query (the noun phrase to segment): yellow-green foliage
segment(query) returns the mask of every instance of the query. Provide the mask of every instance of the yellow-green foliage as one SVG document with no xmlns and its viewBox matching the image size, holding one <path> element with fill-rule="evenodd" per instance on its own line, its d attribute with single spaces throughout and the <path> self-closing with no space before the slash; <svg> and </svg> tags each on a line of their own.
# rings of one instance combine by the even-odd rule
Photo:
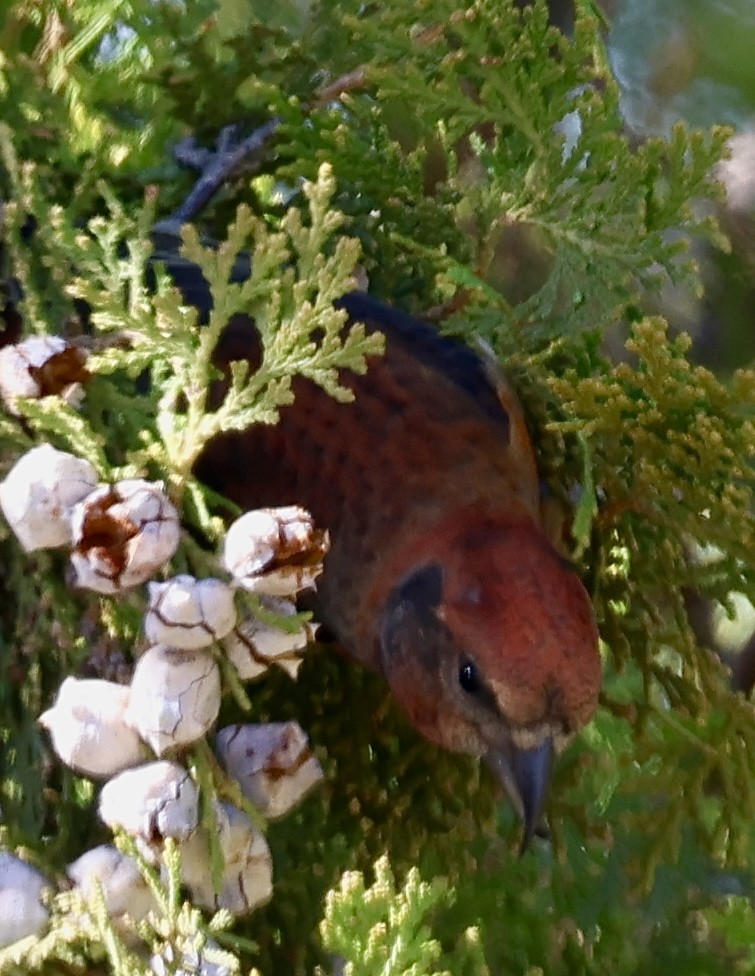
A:
<svg viewBox="0 0 755 976">
<path fill-rule="evenodd" d="M 44 939 L 0 956 L 0 972 L 75 971 L 90 957 L 119 973 L 146 973 L 151 951 L 177 965 L 211 940 L 266 976 L 334 971 L 333 953 L 355 974 L 508 973 L 751 973 L 755 834 L 755 722 L 752 703 L 730 693 L 722 663 L 695 642 L 684 608 L 687 588 L 723 602 L 733 590 L 754 597 L 752 373 L 721 379 L 689 362 L 689 343 L 640 311 L 647 292 L 664 279 L 700 287 L 685 242 L 694 235 L 722 243 L 700 200 L 718 194 L 709 176 L 726 134 L 675 129 L 670 139 L 632 146 L 622 132 L 618 100 L 589 3 L 581 1 L 573 40 L 549 29 L 543 2 L 522 14 L 504 0 L 248 2 L 244 0 L 28 2 L 6 4 L 0 31 L 2 278 L 20 280 L 28 331 L 88 335 L 93 375 L 80 410 L 50 399 L 23 404 L 23 419 L 0 412 L 0 476 L 32 441 L 43 438 L 88 457 L 103 476 L 142 475 L 164 479 L 190 527 L 173 567 L 203 573 L 220 531 L 218 502 L 191 478 L 192 462 L 215 431 L 274 420 L 301 372 L 342 398 L 338 369 L 361 369 L 380 345 L 331 309 L 362 263 L 376 295 L 415 312 L 442 307 L 448 331 L 491 342 L 523 396 L 552 495 L 574 508 L 573 555 L 594 597 L 604 643 L 605 683 L 599 715 L 560 760 L 549 808 L 553 839 L 518 859 L 515 817 L 474 761 L 440 752 L 422 741 L 397 712 L 380 680 L 324 648 L 311 649 L 295 683 L 276 673 L 244 691 L 227 671 L 222 721 L 297 719 L 309 734 L 326 770 L 326 782 L 298 811 L 268 828 L 277 881 L 272 904 L 229 928 L 225 916 L 204 924 L 180 892 L 174 853 L 166 887 L 151 875 L 162 909 L 135 949 L 113 931 L 101 909 L 59 894 L 53 928 Z M 59 767 L 34 723 L 66 674 L 127 674 L 141 626 L 139 599 L 117 603 L 72 592 L 59 553 L 24 556 L 0 525 L 0 758 L 3 846 L 26 849 L 52 873 L 106 836 L 96 817 L 94 787 Z M 224 122 L 266 122 L 275 113 L 282 121 L 274 148 L 256 173 L 239 176 L 183 236 L 184 256 L 202 265 L 216 308 L 203 328 L 160 270 L 148 277 L 149 228 L 180 202 L 192 179 L 170 159 L 169 146 L 192 132 L 209 144 Z M 238 369 L 228 401 L 210 409 L 211 347 L 237 309 L 254 313 L 266 348 L 263 369 L 253 375 Z M 201 748 L 191 765 L 206 792 L 227 789 Z M 227 273 L 243 249 L 253 253 L 253 277 L 229 286 Z M 619 358 L 609 358 L 601 343 L 608 330 L 628 337 Z M 567 146 L 561 122 L 570 112 L 580 136 Z M 695 552 L 714 545 L 720 558 L 700 562 Z"/>
<path fill-rule="evenodd" d="M 374 865 L 375 883 L 366 890 L 362 872 L 346 872 L 342 877 L 339 886 L 327 894 L 325 916 L 320 928 L 324 947 L 343 961 L 343 976 L 377 976 L 388 973 L 402 976 L 460 976 L 464 973 L 476 976 L 488 976 L 477 931 L 471 928 L 465 932 L 457 950 L 450 958 L 444 958 L 441 943 L 432 937 L 427 923 L 429 915 L 450 898 L 446 883 L 439 879 L 429 883 L 422 880 L 416 868 L 411 869 L 402 888 L 398 892 L 387 857 L 381 857 Z"/>
</svg>

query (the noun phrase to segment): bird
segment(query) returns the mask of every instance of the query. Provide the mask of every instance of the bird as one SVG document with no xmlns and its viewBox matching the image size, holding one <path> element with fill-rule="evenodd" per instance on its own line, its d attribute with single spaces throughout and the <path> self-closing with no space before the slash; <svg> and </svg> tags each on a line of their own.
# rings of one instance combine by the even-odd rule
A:
<svg viewBox="0 0 755 976">
<path fill-rule="evenodd" d="M 207 445 L 194 470 L 199 480 L 245 509 L 293 504 L 304 506 L 330 535 L 331 545 L 316 587 L 318 617 L 350 656 L 384 677 L 395 700 L 422 736 L 445 749 L 481 757 L 507 790 L 524 824 L 523 849 L 540 826 L 555 754 L 589 721 L 597 708 L 601 679 L 598 631 L 591 600 L 577 572 L 546 537 L 541 510 L 541 487 L 535 454 L 522 407 L 502 374 L 493 371 L 488 360 L 460 341 L 442 336 L 435 327 L 361 292 L 351 292 L 338 301 L 350 321 L 384 334 L 385 353 L 369 357 L 365 374 L 342 371 L 339 381 L 353 392 L 353 402 L 337 402 L 309 379 L 299 376 L 293 382 L 294 402 L 281 409 L 279 424 L 220 434 Z M 255 369 L 261 360 L 261 345 L 252 320 L 240 314 L 230 322 L 215 351 L 220 369 L 242 359 Z M 183 268 L 181 283 L 187 300 L 206 305 L 202 283 Z"/>
<path fill-rule="evenodd" d="M 536 457 L 522 407 L 502 372 L 486 357 L 427 323 L 365 293 L 354 290 L 338 300 L 349 321 L 385 336 L 384 354 L 369 356 L 365 374 L 342 370 L 339 382 L 353 392 L 352 402 L 338 402 L 306 377 L 293 378 L 294 403 L 281 408 L 278 424 L 219 434 L 204 449 L 193 470 L 198 480 L 244 509 L 295 504 L 307 509 L 332 541 L 315 588 L 319 618 L 351 657 L 384 677 L 395 700 L 422 736 L 445 749 L 481 757 L 507 791 L 524 824 L 523 850 L 540 826 L 555 756 L 597 710 L 601 681 L 598 629 L 590 597 L 575 569 L 553 545 L 544 526 Z M 178 254 L 180 225 L 192 220 L 244 157 L 259 150 L 276 130 L 275 120 L 240 140 L 234 128 L 218 141 L 218 153 L 202 156 L 200 179 L 183 204 L 153 229 L 153 263 L 166 268 L 185 299 L 206 320 L 212 306 L 211 290 L 198 267 Z M 253 371 L 263 359 L 261 341 L 250 315 L 232 317 L 217 345 L 215 363 L 226 376 L 232 362 L 245 361 Z M 241 255 L 230 277 L 239 282 L 250 275 L 250 256 Z M 5 305 L 6 330 L 16 328 Z"/>
</svg>

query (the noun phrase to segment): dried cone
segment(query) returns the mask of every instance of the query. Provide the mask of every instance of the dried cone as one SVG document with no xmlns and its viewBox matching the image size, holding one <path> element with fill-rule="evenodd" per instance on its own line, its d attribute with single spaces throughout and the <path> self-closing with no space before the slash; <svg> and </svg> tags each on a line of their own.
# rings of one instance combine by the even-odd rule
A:
<svg viewBox="0 0 755 976">
<path fill-rule="evenodd" d="M 147 581 L 173 557 L 180 539 L 180 527 L 178 513 L 168 498 L 161 484 L 136 479 L 121 481 L 112 486 L 102 485 L 73 509 L 72 528 L 74 547 L 71 558 L 76 574 L 77 585 L 106 594 L 114 594 Z"/>
<path fill-rule="evenodd" d="M 112 829 L 120 828 L 149 845 L 160 842 L 168 836 L 184 841 L 196 829 L 198 822 L 198 792 L 186 769 L 174 762 L 158 761 L 119 773 L 103 787 L 100 798 L 99 811 L 101 819 Z"/>
<path fill-rule="evenodd" d="M 28 936 L 39 934 L 48 922 L 49 912 L 42 904 L 40 899 L 43 891 L 52 886 L 50 881 L 40 872 L 8 851 L 0 851 L 0 949 Z"/>
<path fill-rule="evenodd" d="M 296 722 L 254 725 L 232 725 L 219 730 L 216 740 L 216 754 L 230 776 L 238 781 L 243 792 L 267 818 L 273 819 L 282 816 L 298 804 L 311 789 L 323 779 L 323 770 L 310 750 L 306 735 Z"/>
<path fill-rule="evenodd" d="M 233 629 L 223 641 L 223 646 L 228 658 L 237 670 L 242 680 L 251 680 L 260 676 L 273 663 L 285 670 L 292 679 L 296 677 L 302 659 L 298 652 L 314 639 L 314 626 L 305 622 L 293 632 L 256 618 L 248 618 Z M 283 618 L 296 616 L 296 607 L 292 601 L 273 597 L 261 597 L 264 610 Z"/>
<path fill-rule="evenodd" d="M 98 679 L 77 679 L 69 676 L 61 685 L 54 706 L 39 717 L 40 724 L 50 732 L 55 752 L 65 764 L 83 774 L 92 777 L 110 777 L 125 768 L 138 764 L 143 758 L 144 748 L 137 732 L 126 723 L 125 714 L 129 698 L 129 687 Z"/>
<path fill-rule="evenodd" d="M 138 662 L 133 676 L 125 719 L 158 755 L 187 745 L 204 736 L 214 723 L 220 709 L 221 689 L 219 669 L 211 654 L 201 650 L 185 650 L 159 645 L 147 650 Z"/>
<path fill-rule="evenodd" d="M 145 621 L 145 632 L 149 641 L 155 644 L 168 644 L 175 648 L 194 649 L 205 647 L 226 636 L 232 629 L 236 621 L 233 592 L 227 584 L 220 580 L 211 578 L 198 580 L 189 575 L 178 575 L 163 583 L 153 582 L 149 584 L 149 606 Z"/>
<path fill-rule="evenodd" d="M 206 830 L 200 829 L 181 846 L 184 881 L 196 905 L 212 910 L 224 908 L 238 916 L 249 913 L 269 900 L 273 892 L 271 852 L 262 833 L 243 812 L 227 804 L 217 804 L 216 811 L 218 837 L 225 865 L 222 887 L 218 893 L 213 890 L 209 842 Z"/>
<path fill-rule="evenodd" d="M 71 518 L 74 507 L 93 492 L 98 480 L 96 471 L 90 463 L 65 452 L 59 451 L 48 444 L 43 444 L 29 451 L 18 460 L 0 486 L 0 506 L 11 528 L 27 552 L 70 544 L 72 536 Z"/>
<path fill-rule="evenodd" d="M 290 596 L 312 585 L 322 570 L 322 563 L 328 548 L 328 533 L 316 529 L 309 513 L 295 505 L 281 508 L 261 509 L 248 512 L 229 526 L 224 546 L 224 565 L 238 583 L 249 591 L 274 596 Z"/>
<path fill-rule="evenodd" d="M 149 912 L 157 908 L 154 897 L 135 860 L 111 845 L 100 845 L 88 851 L 68 866 L 67 873 L 76 888 L 86 900 L 91 900 L 99 885 L 109 919 L 117 923 L 127 916 L 136 921 L 145 918 Z"/>
<path fill-rule="evenodd" d="M 89 379 L 90 375 L 85 366 L 87 356 L 84 350 L 74 346 L 59 336 L 34 336 L 16 344 L 0 349 L 0 397 L 11 411 L 15 412 L 16 401 L 20 398 L 38 398 L 54 395 L 69 397 L 73 389 Z"/>
<path fill-rule="evenodd" d="M 204 934 L 198 932 L 194 943 L 183 940 L 180 953 L 176 952 L 175 946 L 164 942 L 159 953 L 153 954 L 149 961 L 150 972 L 157 976 L 235 976 L 239 970 L 225 961 L 217 961 L 212 956 L 217 955 L 222 959 L 224 954 L 213 940 L 205 938 Z"/>
</svg>

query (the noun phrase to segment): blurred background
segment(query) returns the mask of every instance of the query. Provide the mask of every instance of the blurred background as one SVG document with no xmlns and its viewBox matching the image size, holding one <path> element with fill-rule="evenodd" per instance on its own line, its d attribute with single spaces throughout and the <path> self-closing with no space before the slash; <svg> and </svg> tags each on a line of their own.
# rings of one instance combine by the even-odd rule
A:
<svg viewBox="0 0 755 976">
<path fill-rule="evenodd" d="M 610 62 L 622 92 L 622 107 L 628 129 L 639 139 L 657 135 L 666 136 L 680 119 L 695 127 L 731 126 L 730 158 L 721 165 L 718 175 L 727 192 L 718 215 L 732 247 L 728 254 L 694 243 L 706 287 L 703 297 L 669 287 L 663 291 L 658 310 L 677 328 L 693 335 L 695 359 L 722 375 L 740 367 L 751 366 L 755 357 L 755 0 L 605 0 L 600 4 L 608 20 L 607 42 Z M 689 594 L 690 611 L 701 641 L 714 647 L 733 666 L 735 683 L 742 691 L 751 689 L 755 680 L 755 610 L 742 595 L 732 594 L 730 608 L 700 604 L 694 594 Z M 715 553 L 700 553 L 700 558 L 715 558 Z"/>
<path fill-rule="evenodd" d="M 663 315 L 674 330 L 686 332 L 693 338 L 692 359 L 723 377 L 755 363 L 755 0 L 588 0 L 588 4 L 604 20 L 607 55 L 621 93 L 621 105 L 628 134 L 638 142 L 656 136 L 666 137 L 680 120 L 694 128 L 729 127 L 729 158 L 721 163 L 716 174 L 726 192 L 715 214 L 730 244 L 727 253 L 699 240 L 689 242 L 699 264 L 704 288 L 702 294 L 668 284 L 660 293 L 647 296 L 646 311 Z M 741 594 L 731 593 L 727 607 L 705 603 L 694 593 L 688 593 L 688 610 L 700 643 L 717 651 L 732 668 L 734 688 L 749 693 L 755 686 L 755 607 Z M 574 0 L 549 0 L 551 22 L 568 33 L 574 25 Z M 624 357 L 622 330 L 607 339 L 614 357 Z M 715 560 L 721 555 L 712 550 L 698 553 L 699 560 Z"/>
<path fill-rule="evenodd" d="M 640 138 L 667 134 L 678 119 L 700 128 L 721 124 L 733 127 L 730 159 L 721 166 L 719 176 L 727 189 L 727 199 L 720 216 L 732 245 L 731 254 L 700 253 L 707 293 L 702 302 L 689 295 L 666 294 L 663 314 L 695 337 L 697 358 L 720 372 L 751 363 L 755 352 L 755 123 L 755 0 L 609 0 L 602 4 L 609 19 L 608 45 L 611 64 L 622 90 L 623 109 L 628 128 Z"/>
</svg>

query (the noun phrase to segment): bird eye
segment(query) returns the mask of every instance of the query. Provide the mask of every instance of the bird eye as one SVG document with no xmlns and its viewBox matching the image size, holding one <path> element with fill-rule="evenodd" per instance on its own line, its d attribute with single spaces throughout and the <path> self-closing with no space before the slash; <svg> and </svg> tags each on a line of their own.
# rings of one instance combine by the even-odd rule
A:
<svg viewBox="0 0 755 976">
<path fill-rule="evenodd" d="M 458 676 L 459 684 L 464 691 L 471 694 L 478 692 L 481 686 L 481 680 L 477 669 L 474 663 L 467 659 L 461 663 Z"/>
</svg>

